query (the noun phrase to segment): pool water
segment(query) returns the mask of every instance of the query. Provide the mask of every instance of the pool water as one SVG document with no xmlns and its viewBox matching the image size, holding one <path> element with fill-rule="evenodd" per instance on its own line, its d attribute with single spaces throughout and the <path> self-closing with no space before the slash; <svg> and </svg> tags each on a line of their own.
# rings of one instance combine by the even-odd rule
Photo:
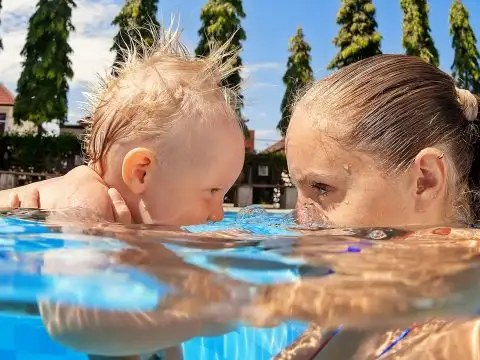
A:
<svg viewBox="0 0 480 360">
<path fill-rule="evenodd" d="M 49 337 L 38 315 L 37 301 L 44 301 L 87 308 L 136 314 L 151 311 L 167 297 L 191 300 L 194 306 L 188 310 L 205 317 L 228 318 L 229 332 L 221 336 L 197 337 L 182 343 L 184 360 L 263 360 L 275 358 L 304 334 L 310 323 L 322 324 L 321 331 L 309 342 L 347 349 L 336 333 L 377 332 L 379 328 L 397 329 L 396 334 L 377 342 L 384 345 L 372 354 L 363 354 L 356 358 L 383 358 L 409 343 L 418 347 L 427 332 L 435 332 L 435 326 L 428 327 L 430 318 L 470 318 L 480 312 L 480 230 L 473 228 L 394 229 L 384 228 L 348 229 L 302 228 L 294 224 L 292 214 L 266 212 L 259 207 L 249 207 L 237 213 L 227 213 L 223 222 L 184 228 L 195 234 L 173 233 L 159 227 L 92 224 L 45 221 L 46 212 L 0 211 L 0 327 L 2 334 L 0 345 L 0 360 L 38 359 L 43 360 L 87 360 L 87 355 L 61 346 Z M 205 287 L 189 293 L 185 286 L 184 274 L 210 280 Z M 230 233 L 230 237 L 212 237 L 211 232 Z M 140 263 L 124 254 L 144 255 Z M 209 296 L 218 288 L 222 291 L 220 299 Z M 457 350 L 444 344 L 450 355 L 455 357 Z M 324 346 L 315 345 L 315 352 Z M 171 280 L 165 273 L 175 275 Z"/>
<path fill-rule="evenodd" d="M 132 268 L 117 267 L 102 262 L 101 253 L 92 251 L 92 247 L 114 250 L 125 246 L 113 238 L 99 237 L 94 244 L 90 235 L 66 234 L 51 226 L 46 226 L 40 222 L 20 219 L 16 217 L 0 217 L 0 293 L 2 338 L 0 342 L 0 360 L 20 360 L 33 359 L 46 360 L 69 359 L 87 360 L 87 355 L 61 346 L 49 337 L 38 315 L 25 313 L 25 306 L 35 309 L 37 299 L 41 299 L 91 307 L 124 311 L 148 311 L 154 308 L 159 298 L 170 290 L 161 286 L 146 275 Z M 302 322 L 287 322 L 273 328 L 259 329 L 239 325 L 223 336 L 194 338 L 182 344 L 184 360 L 232 359 L 269 360 L 298 337 L 307 328 Z M 226 212 L 224 222 L 187 228 L 191 232 L 222 231 L 234 228 L 260 235 L 292 233 L 281 228 L 289 219 L 283 214 L 268 214 L 253 207 L 249 212 L 239 214 Z M 268 282 L 276 278 L 285 281 L 295 279 L 295 261 L 290 261 L 293 266 L 270 275 L 267 271 L 243 271 L 238 269 L 230 274 L 235 278 L 257 282 Z M 54 254 L 55 260 L 66 267 L 76 264 L 82 265 L 80 258 L 87 258 L 85 265 L 90 270 L 83 274 L 66 273 L 49 275 L 41 272 L 47 254 Z M 170 248 L 183 256 L 188 261 L 214 271 L 216 266 L 206 264 L 205 253 L 170 243 Z M 210 257 L 222 250 L 207 252 Z M 257 220 L 254 226 L 249 220 L 254 216 Z M 252 248 L 247 248 L 243 253 L 251 252 Z M 91 260 L 99 256 L 98 262 Z"/>
</svg>

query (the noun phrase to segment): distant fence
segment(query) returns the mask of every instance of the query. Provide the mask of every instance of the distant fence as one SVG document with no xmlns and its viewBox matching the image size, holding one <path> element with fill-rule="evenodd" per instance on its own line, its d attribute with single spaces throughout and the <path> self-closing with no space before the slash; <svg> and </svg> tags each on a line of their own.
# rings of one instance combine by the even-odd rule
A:
<svg viewBox="0 0 480 360">
<path fill-rule="evenodd" d="M 81 162 L 81 143 L 74 135 L 47 136 L 21 135 L 11 134 L 0 134 L 0 171 L 15 173 L 25 173 L 28 179 L 37 176 L 43 177 L 47 173 L 66 173 Z M 19 174 L 16 175 L 23 176 Z"/>
<path fill-rule="evenodd" d="M 292 186 L 261 184 L 235 184 L 230 190 L 232 203 L 238 207 L 243 207 L 255 204 L 273 204 L 282 209 L 291 209 L 295 208 L 297 197 L 297 189 Z M 268 191 L 264 192 L 259 194 L 259 191 Z"/>
<path fill-rule="evenodd" d="M 60 174 L 54 174 L 27 172 L 5 171 L 0 170 L 0 190 L 10 189 L 15 187 L 22 186 L 35 182 L 44 180 L 62 175 Z"/>
</svg>

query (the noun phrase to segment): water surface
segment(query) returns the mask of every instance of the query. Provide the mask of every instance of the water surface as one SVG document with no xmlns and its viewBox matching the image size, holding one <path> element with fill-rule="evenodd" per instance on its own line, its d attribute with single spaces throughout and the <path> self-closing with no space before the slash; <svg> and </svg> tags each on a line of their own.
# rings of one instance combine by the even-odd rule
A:
<svg viewBox="0 0 480 360">
<path fill-rule="evenodd" d="M 436 319 L 472 319 L 480 307 L 479 229 L 473 228 L 394 229 L 388 228 L 336 229 L 317 227 L 303 228 L 295 224 L 290 214 L 269 214 L 256 206 L 236 214 L 228 213 L 224 222 L 184 228 L 191 233 L 176 231 L 160 226 L 126 226 L 71 220 L 53 213 L 21 210 L 3 211 L 0 220 L 0 310 L 5 313 L 38 314 L 37 302 L 57 303 L 66 306 L 139 314 L 151 311 L 174 310 L 209 322 L 222 320 L 228 329 L 240 326 L 272 327 L 286 321 L 316 324 L 319 328 L 334 330 L 341 326 L 343 331 L 380 331 L 390 327 L 408 329 L 411 324 Z"/>
</svg>

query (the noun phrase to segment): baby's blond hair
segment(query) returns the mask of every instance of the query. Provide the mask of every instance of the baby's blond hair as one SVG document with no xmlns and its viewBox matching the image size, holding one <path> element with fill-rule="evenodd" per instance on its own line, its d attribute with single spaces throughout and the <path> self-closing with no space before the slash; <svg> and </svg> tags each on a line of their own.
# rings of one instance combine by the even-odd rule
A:
<svg viewBox="0 0 480 360">
<path fill-rule="evenodd" d="M 235 92 L 221 85 L 223 80 L 238 69 L 233 66 L 237 52 L 227 52 L 229 43 L 218 46 L 213 45 L 209 55 L 202 58 L 193 57 L 180 41 L 178 28 L 159 28 L 152 25 L 149 30 L 154 40 L 152 45 L 147 45 L 143 42 L 135 41 L 134 32 L 140 33 L 138 29 L 132 29 L 129 34 L 130 39 L 125 44 L 134 44 L 123 49 L 123 61 L 114 65 L 113 71 L 109 72 L 98 81 L 86 95 L 87 101 L 86 134 L 84 138 L 84 149 L 87 162 L 99 168 L 103 173 L 103 160 L 111 147 L 115 142 L 134 140 L 140 138 L 145 142 L 161 139 L 161 135 L 173 132 L 180 118 L 194 117 L 198 123 L 215 117 L 205 115 L 222 112 L 229 119 L 237 119 L 235 111 Z"/>
</svg>

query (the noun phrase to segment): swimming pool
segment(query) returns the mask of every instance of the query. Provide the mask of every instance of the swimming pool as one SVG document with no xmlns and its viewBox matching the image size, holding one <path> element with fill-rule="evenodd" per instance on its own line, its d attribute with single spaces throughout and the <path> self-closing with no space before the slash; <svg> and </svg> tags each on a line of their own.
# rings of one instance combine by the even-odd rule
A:
<svg viewBox="0 0 480 360">
<path fill-rule="evenodd" d="M 344 348 L 341 338 L 335 336 L 337 327 L 346 325 L 341 334 L 348 334 L 348 326 L 365 331 L 378 331 L 378 326 L 398 328 L 398 337 L 386 339 L 377 356 L 423 336 L 422 332 L 432 331 L 428 324 L 411 327 L 433 317 L 470 316 L 479 313 L 480 281 L 479 230 L 474 228 L 393 229 L 388 228 L 336 229 L 306 228 L 301 237 L 289 214 L 268 214 L 258 207 L 251 207 L 237 214 L 227 213 L 223 222 L 187 227 L 192 232 L 239 230 L 249 235 L 246 240 L 240 237 L 233 239 L 183 235 L 173 238 L 148 227 L 120 227 L 133 238 L 171 251 L 186 264 L 210 274 L 223 285 L 225 279 L 234 281 L 231 303 L 223 303 L 227 312 L 253 299 L 258 300 L 257 289 L 267 289 L 266 307 L 253 309 L 262 312 L 272 306 L 284 322 L 272 328 L 252 328 L 239 321 L 232 324 L 230 332 L 220 336 L 194 338 L 182 344 L 184 360 L 237 359 L 263 360 L 272 358 L 305 332 L 307 322 L 322 324 L 324 331 L 319 335 L 311 333 L 316 342 L 325 343 L 333 339 L 333 347 Z M 45 224 L 31 219 L 42 219 L 41 213 L 25 214 L 15 212 L 14 216 L 0 217 L 0 328 L 3 332 L 0 344 L 0 359 L 87 360 L 87 355 L 67 349 L 50 339 L 35 311 L 38 298 L 70 304 L 129 312 L 150 311 L 172 288 L 133 266 L 123 266 L 107 262 L 106 252 L 116 252 L 132 245 L 117 233 L 104 228 L 75 232 L 75 226 Z M 45 270 L 52 260 L 59 272 Z M 222 315 L 223 307 L 213 309 Z M 71 269 L 86 269 L 79 274 Z"/>
<path fill-rule="evenodd" d="M 0 299 L 3 305 L 0 321 L 2 336 L 0 343 L 0 360 L 25 360 L 29 359 L 50 360 L 68 359 L 73 360 L 86 360 L 88 356 L 61 346 L 49 337 L 38 315 L 32 314 L 15 313 L 18 304 L 29 304 L 34 308 L 38 297 L 55 301 L 129 311 L 132 303 L 136 309 L 149 310 L 155 306 L 157 292 L 150 290 L 155 287 L 147 276 L 131 269 L 108 267 L 108 273 L 99 271 L 107 269 L 101 265 L 93 265 L 92 274 L 82 276 L 67 274 L 52 276 L 41 272 L 46 253 L 53 253 L 67 264 L 77 261 L 79 252 L 93 246 L 91 237 L 79 234 L 65 234 L 38 222 L 8 217 L 0 219 Z M 184 360 L 202 360 L 217 359 L 234 360 L 241 359 L 264 360 L 270 359 L 298 337 L 307 328 L 302 322 L 288 322 L 273 328 L 258 329 L 239 325 L 223 336 L 194 338 L 182 344 Z M 256 234 L 292 234 L 281 226 L 289 218 L 282 214 L 269 215 L 256 208 L 240 214 L 226 213 L 224 222 L 187 228 L 194 232 L 224 230 L 236 227 Z M 295 278 L 295 269 L 291 267 L 273 273 L 264 271 L 250 273 L 237 269 L 231 272 L 232 277 L 263 283 L 273 280 L 289 281 Z M 196 251 L 171 244 L 171 248 L 193 264 L 206 266 L 202 251 Z M 103 238 L 101 243 L 112 249 L 123 246 L 116 240 Z M 76 258 L 69 256 L 69 250 L 77 254 Z M 214 272 L 216 267 L 205 266 Z M 215 249 L 208 254 L 215 255 Z M 124 296 L 111 296 L 120 293 Z M 255 222 L 251 222 L 252 217 L 256 218 Z"/>
</svg>

